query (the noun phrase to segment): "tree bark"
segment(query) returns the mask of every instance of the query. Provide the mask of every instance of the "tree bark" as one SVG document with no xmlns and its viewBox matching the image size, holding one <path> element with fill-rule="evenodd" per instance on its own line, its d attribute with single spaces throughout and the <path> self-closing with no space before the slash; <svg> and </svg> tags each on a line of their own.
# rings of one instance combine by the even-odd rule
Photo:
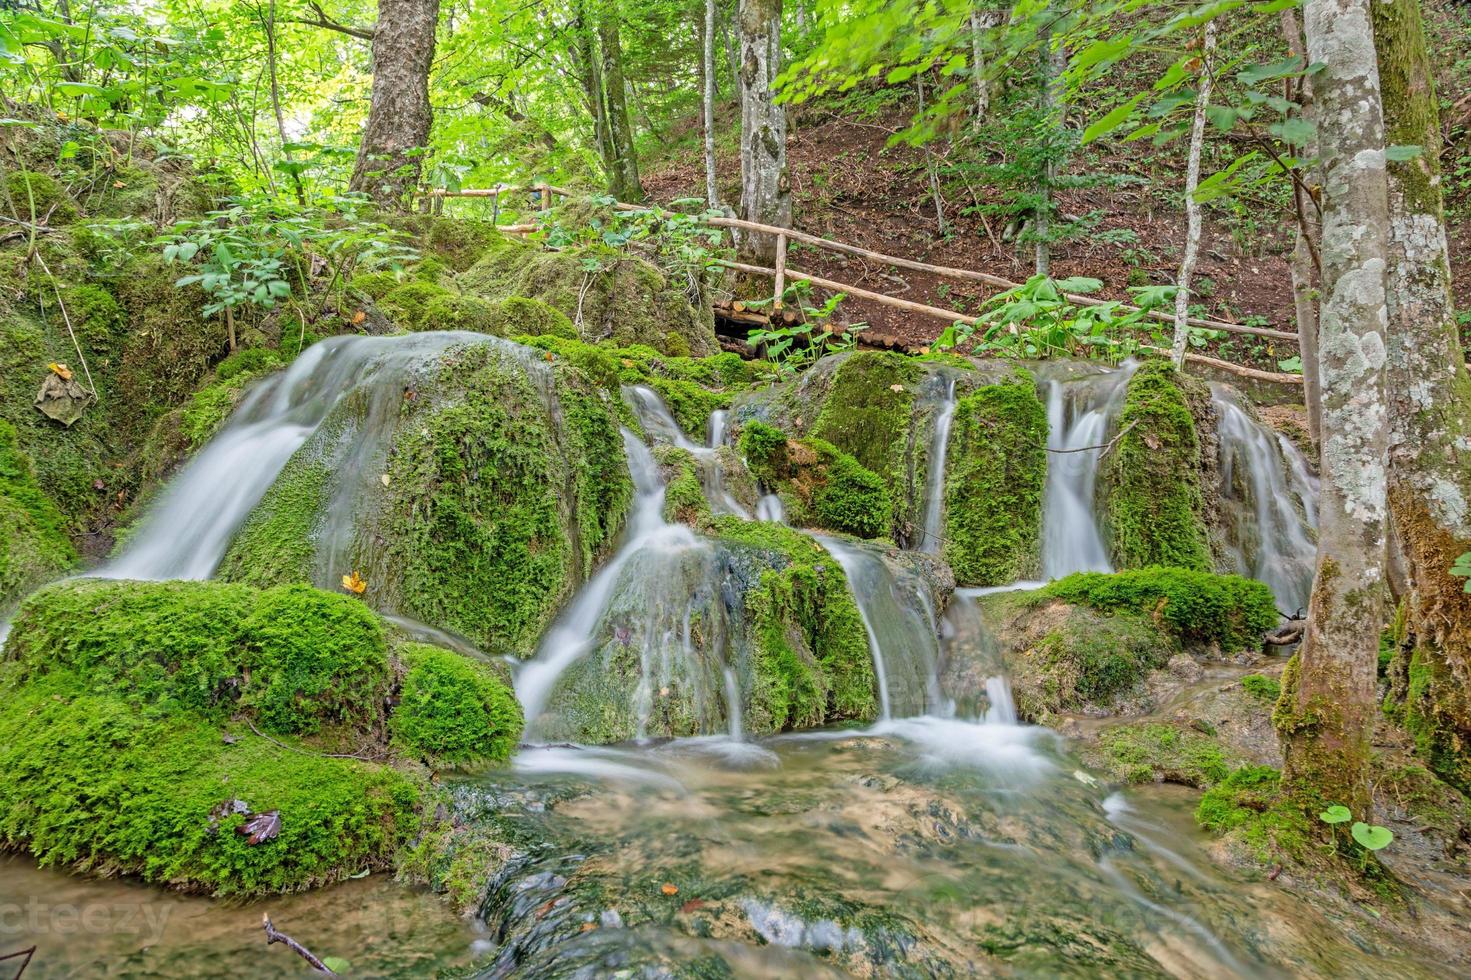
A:
<svg viewBox="0 0 1471 980">
<path fill-rule="evenodd" d="M 710 208 L 716 208 L 719 203 L 717 180 L 714 131 L 714 104 L 716 96 L 714 46 L 714 35 L 716 27 L 715 0 L 705 0 L 702 63 L 703 84 L 702 97 L 703 104 L 704 154 L 706 177 L 707 203 Z"/>
<path fill-rule="evenodd" d="M 774 82 L 780 68 L 782 0 L 740 0 L 739 19 L 741 39 L 740 87 L 742 116 L 741 137 L 742 175 L 741 215 L 745 220 L 783 227 L 790 226 L 792 210 L 786 155 L 786 112 L 775 100 Z M 769 266 L 775 261 L 776 237 L 760 232 L 743 232 L 738 243 L 738 257 L 745 262 Z"/>
<path fill-rule="evenodd" d="M 1321 235 L 1317 204 L 1307 195 L 1301 183 L 1294 181 L 1293 188 L 1296 235 L 1290 264 L 1304 393 L 1310 439 L 1315 447 L 1321 446 L 1321 389 L 1318 344 L 1318 321 L 1317 298 L 1318 268 L 1317 250 Z M 1294 10 L 1288 9 L 1281 12 L 1282 31 L 1291 54 L 1303 53 L 1305 49 L 1300 27 Z M 1302 118 L 1310 123 L 1315 121 L 1311 77 L 1305 75 L 1295 81 L 1295 97 Z M 1315 135 L 1304 150 L 1307 157 L 1317 157 L 1317 139 Z M 1315 167 L 1309 179 L 1319 184 Z"/>
<path fill-rule="evenodd" d="M 982 4 L 989 0 L 977 0 L 970 13 L 972 68 L 972 77 L 975 90 L 976 108 L 974 122 L 978 124 L 984 121 L 989 114 L 991 95 L 991 82 L 987 75 L 985 48 L 982 38 L 985 32 L 1000 25 L 1005 15 L 999 11 L 982 8 Z"/>
<path fill-rule="evenodd" d="M 609 152 L 606 175 L 609 193 L 618 200 L 637 203 L 646 197 L 640 179 L 631 123 L 628 111 L 619 26 L 619 11 L 615 3 L 610 0 L 605 4 L 599 19 L 598 31 L 602 58 L 602 73 Z"/>
<path fill-rule="evenodd" d="M 1050 19 L 1046 19 L 1039 35 L 1041 102 L 1048 131 L 1045 162 L 1037 184 L 1038 202 L 1034 211 L 1033 232 L 1035 239 L 1035 275 L 1050 276 L 1051 240 L 1051 219 L 1054 206 L 1053 189 L 1057 174 L 1057 155 L 1061 129 L 1064 124 L 1061 102 L 1061 75 L 1066 63 L 1065 54 L 1060 43 L 1054 43 Z M 1044 18 L 1050 18 L 1051 14 L 1050 10 L 1044 13 Z"/>
<path fill-rule="evenodd" d="M 1202 226 L 1201 206 L 1195 195 L 1199 185 L 1207 107 L 1210 103 L 1213 78 L 1213 58 L 1216 40 L 1216 22 L 1214 18 L 1205 25 L 1200 73 L 1189 147 L 1185 191 L 1187 226 L 1186 242 L 1177 280 L 1172 358 L 1177 371 L 1183 368 L 1189 332 L 1189 312 L 1190 284 L 1199 251 Z"/>
<path fill-rule="evenodd" d="M 427 147 L 432 123 L 428 78 L 434 55 L 439 0 L 379 0 L 379 14 L 372 41 L 373 71 L 370 111 L 349 189 L 366 193 L 383 207 L 405 209 L 421 175 L 423 151 Z"/>
<path fill-rule="evenodd" d="M 1374 3 L 1373 18 L 1389 144 L 1421 146 L 1418 157 L 1388 163 L 1389 212 L 1388 295 L 1389 502 L 1400 559 L 1407 576 L 1407 625 L 1421 673 L 1430 680 L 1419 693 L 1424 703 L 1410 705 L 1421 741 L 1457 747 L 1461 765 L 1438 767 L 1466 790 L 1471 766 L 1463 747 L 1471 736 L 1471 596 L 1448 570 L 1458 555 L 1471 551 L 1471 386 L 1455 321 L 1439 169 L 1441 138 L 1438 107 L 1417 0 Z"/>
<path fill-rule="evenodd" d="M 1367 819 L 1372 805 L 1367 780 L 1371 733 L 1375 715 L 1378 640 L 1383 621 L 1386 572 L 1388 419 L 1384 387 L 1387 321 L 1385 288 L 1387 204 L 1383 119 L 1368 0 L 1307 0 L 1304 9 L 1309 61 L 1323 64 L 1314 90 L 1318 102 L 1324 185 L 1323 296 L 1320 318 L 1323 397 L 1323 438 L 1317 569 L 1303 644 L 1288 670 L 1274 719 L 1284 746 L 1283 788 L 1307 813 L 1326 802 L 1347 805 L 1359 820 Z"/>
</svg>

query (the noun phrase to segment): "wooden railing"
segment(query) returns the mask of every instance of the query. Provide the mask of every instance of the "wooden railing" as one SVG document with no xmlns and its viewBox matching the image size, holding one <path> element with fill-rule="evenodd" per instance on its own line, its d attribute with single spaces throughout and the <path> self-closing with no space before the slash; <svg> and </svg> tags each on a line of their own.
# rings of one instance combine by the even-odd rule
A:
<svg viewBox="0 0 1471 980">
<path fill-rule="evenodd" d="M 882 253 L 792 229 L 716 215 L 706 215 L 701 220 L 709 226 L 774 236 L 777 240 L 773 268 L 719 259 L 716 263 L 737 272 L 772 277 L 774 286 L 771 308 L 780 313 L 788 281 L 800 281 L 917 314 L 930 316 L 952 323 L 978 323 L 978 316 L 881 293 L 796 270 L 786 263 L 789 244 L 795 241 L 886 265 L 984 285 L 1003 290 L 1019 287 L 1019 283 L 984 272 L 932 264 Z M 576 197 L 570 190 L 548 184 L 528 185 L 497 185 L 491 188 L 430 192 L 430 198 L 460 197 L 493 199 L 492 224 L 498 220 L 500 198 L 507 193 L 534 193 L 542 210 L 549 209 L 552 195 Z M 1258 380 L 1301 385 L 1303 376 L 1253 368 L 1187 351 L 1186 361 Z M 1209 318 L 1191 317 L 1186 321 L 1192 327 L 1294 342 L 1299 339 L 1296 333 L 1265 327 L 1256 327 Z M 1069 293 L 1063 297 L 1076 305 L 1095 306 L 1113 302 L 1091 296 Z M 504 234 L 526 234 L 537 230 L 537 224 L 495 225 Z M 653 210 L 653 206 L 613 202 L 615 210 L 634 212 Z M 1174 315 L 1160 310 L 1147 310 L 1145 316 L 1173 325 Z M 1140 312 L 1136 306 L 1118 302 L 1117 308 L 1127 312 Z"/>
</svg>

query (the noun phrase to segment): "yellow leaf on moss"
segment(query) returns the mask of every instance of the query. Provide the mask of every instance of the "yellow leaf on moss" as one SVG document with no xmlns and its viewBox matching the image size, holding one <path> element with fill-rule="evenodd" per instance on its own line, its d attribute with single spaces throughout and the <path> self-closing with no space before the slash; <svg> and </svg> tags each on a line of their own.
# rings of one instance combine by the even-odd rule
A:
<svg viewBox="0 0 1471 980">
<path fill-rule="evenodd" d="M 48 364 L 49 370 L 64 380 L 72 380 L 73 373 L 66 364 L 53 362 Z"/>
<path fill-rule="evenodd" d="M 672 896 L 678 893 L 678 886 L 667 882 L 662 885 L 661 890 L 662 893 L 667 896 Z"/>
<path fill-rule="evenodd" d="M 345 589 L 355 594 L 363 594 L 367 587 L 367 583 L 361 577 L 357 571 L 353 571 L 351 574 L 342 576 L 342 584 Z"/>
</svg>

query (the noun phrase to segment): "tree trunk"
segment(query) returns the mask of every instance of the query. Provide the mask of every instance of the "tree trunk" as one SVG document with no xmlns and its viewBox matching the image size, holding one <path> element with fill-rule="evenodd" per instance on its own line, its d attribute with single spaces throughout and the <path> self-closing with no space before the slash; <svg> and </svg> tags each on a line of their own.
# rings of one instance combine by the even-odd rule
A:
<svg viewBox="0 0 1471 980">
<path fill-rule="evenodd" d="M 1311 199 L 1300 182 L 1294 181 L 1293 190 L 1296 233 L 1290 268 L 1309 433 L 1315 447 L 1321 446 L 1321 385 L 1320 381 L 1317 296 L 1318 268 L 1317 250 L 1321 235 L 1317 204 Z M 1291 55 L 1305 51 L 1301 31 L 1294 9 L 1288 9 L 1281 12 L 1282 31 Z M 1295 81 L 1295 97 L 1303 120 L 1314 122 L 1311 77 L 1305 75 Z M 1305 156 L 1317 157 L 1317 140 L 1315 135 L 1305 148 Z M 1314 167 L 1307 175 L 1309 182 L 1321 184 Z"/>
<path fill-rule="evenodd" d="M 594 142 L 606 175 L 612 173 L 615 155 L 610 135 L 604 96 L 604 81 L 598 39 L 585 4 L 579 0 L 574 7 L 577 22 L 574 28 L 572 50 L 593 127 Z"/>
<path fill-rule="evenodd" d="M 744 220 L 785 227 L 790 225 L 792 210 L 786 156 L 786 115 L 784 107 L 776 103 L 773 85 L 780 68 L 782 0 L 741 0 L 739 11 L 741 39 L 740 83 L 742 116 L 741 137 L 742 173 L 741 213 Z M 769 267 L 775 259 L 776 236 L 759 233 L 744 233 L 737 242 L 740 261 Z"/>
<path fill-rule="evenodd" d="M 716 208 L 719 203 L 717 180 L 714 131 L 714 104 L 716 96 L 714 48 L 714 35 L 716 27 L 715 12 L 715 0 L 705 0 L 702 63 L 703 85 L 702 91 L 704 140 L 704 154 L 706 178 L 707 203 L 710 208 Z"/>
<path fill-rule="evenodd" d="M 645 196 L 641 183 L 628 110 L 619 29 L 619 12 L 615 3 L 607 2 L 600 16 L 598 29 L 603 67 L 602 72 L 609 152 L 607 176 L 608 192 L 620 201 L 641 202 Z"/>
<path fill-rule="evenodd" d="M 1275 720 L 1284 745 L 1283 787 L 1308 813 L 1326 802 L 1347 805 L 1358 819 L 1368 819 L 1371 803 L 1367 780 L 1372 725 L 1375 717 L 1378 640 L 1383 625 L 1387 524 L 1386 478 L 1388 438 L 1384 384 L 1387 322 L 1385 283 L 1387 204 L 1383 123 L 1368 0 L 1307 0 L 1304 9 L 1309 61 L 1323 64 L 1316 81 L 1323 174 L 1323 298 L 1320 317 L 1323 399 L 1323 441 L 1317 569 L 1303 644 L 1286 674 Z"/>
<path fill-rule="evenodd" d="M 1432 749 L 1432 763 L 1463 790 L 1471 788 L 1471 760 L 1463 748 L 1471 738 L 1471 596 L 1448 570 L 1458 555 L 1471 551 L 1471 382 L 1457 335 L 1439 173 L 1442 132 L 1419 6 L 1414 0 L 1374 3 L 1373 16 L 1389 144 L 1421 146 L 1418 157 L 1389 163 L 1388 309 L 1390 336 L 1387 376 L 1390 445 L 1389 502 L 1401 559 L 1408 579 L 1407 621 L 1421 675 L 1428 678 L 1408 716 L 1422 746 Z M 1439 750 L 1456 747 L 1455 755 Z"/>
<path fill-rule="evenodd" d="M 989 114 L 991 94 L 991 82 L 986 73 L 987 67 L 983 37 L 985 31 L 999 26 L 1005 15 L 998 11 L 981 9 L 981 0 L 977 0 L 970 13 L 972 68 L 972 75 L 976 99 L 976 110 L 974 122 L 978 124 L 984 121 Z"/>
<path fill-rule="evenodd" d="M 421 174 L 423 150 L 427 147 L 432 123 L 428 80 L 434 54 L 439 0 L 378 0 L 378 19 L 372 42 L 373 70 L 370 111 L 349 189 L 364 192 L 383 207 L 405 209 Z"/>
<path fill-rule="evenodd" d="M 1050 19 L 1046 20 L 1040 32 L 1040 63 L 1041 101 L 1048 130 L 1045 162 L 1038 180 L 1037 191 L 1038 202 L 1034 211 L 1033 233 L 1035 237 L 1035 275 L 1050 276 L 1051 240 L 1051 219 L 1054 206 L 1053 189 L 1057 174 L 1057 154 L 1060 141 L 1060 132 L 1064 122 L 1061 112 L 1061 75 L 1066 63 L 1065 54 L 1060 43 L 1054 45 Z M 1051 17 L 1050 9 L 1044 16 Z"/>
<path fill-rule="evenodd" d="M 1185 202 L 1187 217 L 1187 236 L 1177 280 L 1172 358 L 1177 370 L 1183 369 L 1189 332 L 1189 311 L 1190 284 L 1199 251 L 1202 225 L 1201 205 L 1195 196 L 1199 184 L 1206 115 L 1206 109 L 1211 101 L 1213 60 L 1216 38 L 1216 19 L 1211 19 L 1205 26 L 1199 82 L 1189 145 L 1185 192 Z"/>
</svg>

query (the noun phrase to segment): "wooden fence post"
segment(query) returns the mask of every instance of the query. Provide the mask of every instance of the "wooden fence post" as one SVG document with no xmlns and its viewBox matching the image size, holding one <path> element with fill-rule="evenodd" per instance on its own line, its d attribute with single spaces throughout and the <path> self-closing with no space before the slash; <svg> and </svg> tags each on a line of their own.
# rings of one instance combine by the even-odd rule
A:
<svg viewBox="0 0 1471 980">
<path fill-rule="evenodd" d="M 543 211 L 549 211 L 551 208 L 551 201 L 552 193 L 551 188 L 547 185 L 543 184 L 540 189 L 541 191 L 541 207 Z"/>
<path fill-rule="evenodd" d="M 783 233 L 779 233 L 777 237 L 775 257 L 773 313 L 778 313 L 782 310 L 785 284 L 785 278 L 787 251 L 787 236 Z"/>
</svg>

